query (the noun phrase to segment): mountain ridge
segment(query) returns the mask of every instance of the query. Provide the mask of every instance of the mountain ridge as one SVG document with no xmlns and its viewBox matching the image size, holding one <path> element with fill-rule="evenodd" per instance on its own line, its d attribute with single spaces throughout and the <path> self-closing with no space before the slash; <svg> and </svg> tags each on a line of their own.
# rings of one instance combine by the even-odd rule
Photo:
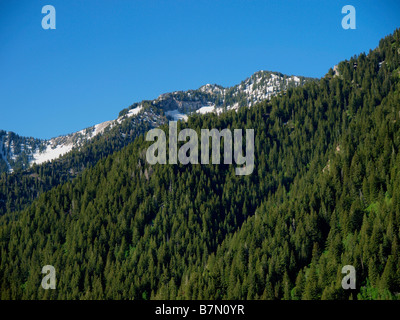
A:
<svg viewBox="0 0 400 320">
<path fill-rule="evenodd" d="M 233 87 L 225 87 L 215 84 L 206 84 L 195 90 L 177 91 L 162 94 L 153 100 L 145 100 L 133 104 L 129 107 L 120 111 L 116 119 L 103 122 L 73 133 L 62 135 L 49 139 L 40 139 L 32 137 L 23 137 L 13 132 L 0 130 L 0 172 L 12 172 L 16 169 L 27 169 L 33 164 L 39 164 L 56 159 L 88 143 L 95 137 L 104 133 L 115 127 L 120 126 L 123 122 L 136 117 L 140 112 L 149 113 L 149 121 L 152 126 L 156 126 L 169 120 L 186 120 L 189 115 L 194 112 L 202 114 L 212 112 L 220 113 L 232 109 L 237 109 L 246 106 L 250 107 L 256 103 L 272 97 L 290 88 L 298 86 L 316 79 L 299 76 L 290 76 L 275 72 L 260 70 Z"/>
</svg>

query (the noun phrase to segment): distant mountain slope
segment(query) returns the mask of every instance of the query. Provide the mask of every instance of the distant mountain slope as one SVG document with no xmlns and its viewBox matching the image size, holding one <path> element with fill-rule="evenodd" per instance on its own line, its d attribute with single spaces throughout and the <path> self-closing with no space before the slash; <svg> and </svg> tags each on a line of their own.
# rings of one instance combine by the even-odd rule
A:
<svg viewBox="0 0 400 320">
<path fill-rule="evenodd" d="M 51 161 L 47 161 L 38 165 L 34 164 L 30 168 L 22 170 L 21 167 L 11 173 L 7 172 L 0 173 L 0 215 L 22 209 L 29 204 L 40 194 L 62 183 L 70 180 L 89 167 L 93 166 L 101 159 L 124 147 L 133 141 L 138 135 L 142 134 L 152 128 L 159 126 L 167 120 L 159 111 L 154 108 L 146 108 L 148 109 L 131 117 L 127 116 L 120 117 L 112 123 L 108 122 L 106 126 L 98 125 L 86 133 L 86 140 L 77 147 L 71 148 L 71 151 L 67 153 L 58 159 Z M 60 137 L 53 140 L 59 139 L 66 141 L 71 141 L 75 135 L 71 135 L 66 137 Z M 79 132 L 74 138 L 82 139 L 83 135 Z M 66 146 L 71 146 L 59 144 L 56 151 Z M 47 142 L 41 142 L 45 144 L 49 144 L 53 141 Z M 101 133 L 95 135 L 96 130 Z"/>
<path fill-rule="evenodd" d="M 0 131 L 0 172 L 10 172 L 21 169 L 27 169 L 33 164 L 41 164 L 55 159 L 69 152 L 73 149 L 78 149 L 87 144 L 96 136 L 109 131 L 115 127 L 120 127 L 128 119 L 133 122 L 149 121 L 149 126 L 157 126 L 169 119 L 186 119 L 189 114 L 193 112 L 205 113 L 212 112 L 219 113 L 231 109 L 247 106 L 251 106 L 260 101 L 267 99 L 287 89 L 301 85 L 313 79 L 304 77 L 288 76 L 275 72 L 259 71 L 239 84 L 229 88 L 208 84 L 201 87 L 197 90 L 181 91 L 164 94 L 152 101 L 143 101 L 121 111 L 117 119 L 104 122 L 80 131 L 47 140 L 23 137 L 11 132 Z M 141 119 L 137 119 L 139 113 L 144 113 Z"/>
<path fill-rule="evenodd" d="M 127 119 L 136 116 L 135 119 L 129 119 L 133 123 L 137 123 L 144 119 L 151 125 L 158 126 L 160 115 L 156 115 L 150 110 L 146 110 L 142 116 L 137 116 L 143 108 L 139 106 L 114 120 L 104 122 L 74 133 L 53 138 L 48 140 L 38 139 L 30 137 L 22 137 L 12 132 L 0 131 L 0 150 L 1 160 L 3 161 L 2 168 L 7 168 L 7 171 L 11 172 L 17 169 L 26 169 L 32 164 L 39 164 L 56 159 L 61 156 L 90 143 L 94 137 L 110 131 L 113 128 L 119 126 L 122 128 Z"/>
</svg>

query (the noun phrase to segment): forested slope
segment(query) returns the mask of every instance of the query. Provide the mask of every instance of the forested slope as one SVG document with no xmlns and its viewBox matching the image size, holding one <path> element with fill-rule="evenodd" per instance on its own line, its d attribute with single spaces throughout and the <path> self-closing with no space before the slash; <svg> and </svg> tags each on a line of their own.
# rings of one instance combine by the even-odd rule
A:
<svg viewBox="0 0 400 320">
<path fill-rule="evenodd" d="M 220 115 L 193 116 L 178 126 L 196 129 L 208 128 L 255 129 L 255 170 L 250 176 L 235 176 L 235 165 L 149 165 L 144 157 L 149 144 L 142 136 L 126 147 L 102 160 L 73 180 L 44 193 L 25 210 L 14 214 L 7 214 L 0 218 L 0 290 L 2 299 L 244 299 L 360 299 L 397 298 L 400 291 L 400 253 L 399 249 L 400 205 L 400 30 L 383 39 L 376 50 L 340 63 L 336 76 L 332 70 L 317 82 L 311 82 L 266 102 Z M 357 289 L 344 291 L 341 287 L 341 268 L 349 263 L 357 269 Z M 40 286 L 42 265 L 53 265 L 57 272 L 57 290 L 43 290 Z"/>
<path fill-rule="evenodd" d="M 68 135 L 61 136 L 48 140 L 21 137 L 11 132 L 0 131 L 0 216 L 4 214 L 22 210 L 42 193 L 58 185 L 66 182 L 74 178 L 87 168 L 93 166 L 101 159 L 121 149 L 133 141 L 136 137 L 152 128 L 165 124 L 168 120 L 174 118 L 169 113 L 175 111 L 184 115 L 196 112 L 215 112 L 220 113 L 228 110 L 251 106 L 260 101 L 265 100 L 286 90 L 317 79 L 285 75 L 277 72 L 259 71 L 237 85 L 226 88 L 216 85 L 205 85 L 196 90 L 179 91 L 163 94 L 154 100 L 145 100 L 133 104 L 120 112 L 118 118 Z M 53 160 L 44 163 L 31 165 L 33 161 L 33 154 L 37 157 L 44 156 L 33 151 L 40 149 Z M 68 148 L 72 146 L 72 150 L 59 158 L 49 155 L 54 148 Z M 97 127 L 103 128 L 97 131 Z"/>
<path fill-rule="evenodd" d="M 111 129 L 107 129 L 103 134 L 95 137 L 89 142 L 80 147 L 73 150 L 60 158 L 37 165 L 35 164 L 31 167 L 24 170 L 20 169 L 16 170 L 12 173 L 4 172 L 0 172 L 0 216 L 6 213 L 10 213 L 21 210 L 25 208 L 42 193 L 51 189 L 56 186 L 71 180 L 78 175 L 83 172 L 86 168 L 94 166 L 98 161 L 119 150 L 133 141 L 136 137 L 154 127 L 166 121 L 165 117 L 158 115 L 159 110 L 154 110 L 149 108 L 146 114 L 141 114 L 133 118 L 126 119 L 119 125 Z"/>
</svg>

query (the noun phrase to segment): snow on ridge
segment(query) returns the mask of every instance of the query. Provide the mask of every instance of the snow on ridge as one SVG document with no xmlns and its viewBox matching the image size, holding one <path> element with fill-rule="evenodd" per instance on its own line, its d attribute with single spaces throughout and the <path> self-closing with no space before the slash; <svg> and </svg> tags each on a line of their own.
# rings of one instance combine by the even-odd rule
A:
<svg viewBox="0 0 400 320">
<path fill-rule="evenodd" d="M 212 93 L 216 92 L 221 93 L 226 89 L 220 89 L 222 88 L 215 84 L 211 84 L 207 83 L 199 88 L 200 91 L 204 93 L 214 94 Z"/>
<path fill-rule="evenodd" d="M 209 105 L 207 106 L 203 106 L 197 110 L 196 111 L 197 113 L 204 114 L 212 112 L 215 110 L 215 105 Z"/>
<path fill-rule="evenodd" d="M 227 88 L 214 84 L 209 83 L 200 87 L 199 91 L 210 94 L 210 101 L 201 101 L 200 108 L 194 112 L 200 114 L 214 113 L 219 114 L 225 111 L 220 102 L 215 98 L 218 94 L 222 94 L 223 103 L 225 103 L 226 94 L 232 95 L 233 98 L 243 93 L 245 94 L 245 103 L 249 108 L 258 102 L 272 97 L 276 93 L 284 89 L 293 81 L 295 86 L 301 84 L 301 78 L 297 76 L 285 76 L 261 70 L 235 86 Z M 96 136 L 104 133 L 106 129 L 111 128 L 121 123 L 131 117 L 138 115 L 144 109 L 142 104 L 136 104 L 136 107 L 127 111 L 124 115 L 113 120 L 103 122 L 71 134 L 61 136 L 48 140 L 44 140 L 40 141 L 42 153 L 37 146 L 35 150 L 29 145 L 21 145 L 20 152 L 28 155 L 30 164 L 34 163 L 39 164 L 53 160 L 69 152 L 75 147 L 79 147 L 84 143 Z M 12 141 L 8 141 L 0 138 L 0 157 L 4 159 L 12 172 L 11 166 L 7 159 L 15 160 L 19 154 L 15 154 L 15 147 Z M 174 110 L 164 111 L 166 115 L 171 117 L 175 121 L 181 120 L 187 121 L 188 115 L 176 109 Z M 173 95 L 183 91 L 177 91 L 160 95 L 156 100 L 153 100 L 153 104 L 169 97 L 176 99 Z M 244 104 L 238 103 L 237 99 L 232 101 L 232 104 L 226 107 L 227 110 L 237 110 Z M 194 101 L 198 101 L 199 97 L 196 94 L 193 99 L 190 91 L 186 91 L 187 95 Z M 150 121 L 145 111 L 141 114 L 145 116 L 145 121 Z M 6 150 L 9 150 L 8 155 Z"/>
<path fill-rule="evenodd" d="M 129 110 L 129 112 L 127 114 L 128 117 L 130 117 L 134 115 L 137 115 L 143 108 L 143 106 L 141 105 L 133 109 Z"/>
<path fill-rule="evenodd" d="M 41 152 L 37 149 L 38 150 L 34 152 L 32 156 L 33 158 L 32 163 L 40 164 L 57 158 L 60 156 L 65 154 L 71 151 L 73 147 L 73 143 L 62 145 L 64 144 L 58 145 L 54 148 L 52 143 L 49 143 L 46 148 L 43 152 Z"/>
<path fill-rule="evenodd" d="M 139 105 L 139 106 L 128 111 L 128 113 L 120 117 L 115 120 L 118 124 L 121 124 L 124 119 L 128 117 L 131 117 L 138 114 L 143 108 L 142 104 Z M 161 95 L 160 97 L 157 99 L 160 99 Z"/>
<path fill-rule="evenodd" d="M 186 114 L 180 113 L 178 109 L 174 109 L 176 110 L 173 110 L 165 112 L 165 113 L 167 116 L 171 116 L 174 120 L 175 121 L 182 120 L 187 121 L 188 117 Z"/>
<path fill-rule="evenodd" d="M 106 121 L 102 123 L 98 124 L 94 126 L 94 130 L 92 135 L 91 138 L 94 137 L 99 134 L 103 133 L 105 129 L 109 126 L 113 124 L 113 120 L 109 121 Z"/>
<path fill-rule="evenodd" d="M 98 135 L 103 133 L 106 128 L 113 127 L 115 123 L 115 120 L 111 120 L 100 123 L 88 128 L 81 130 L 70 135 L 61 136 L 46 141 L 46 149 L 40 152 L 38 147 L 32 154 L 32 158 L 31 163 L 39 164 L 56 159 L 65 154 L 69 152 L 73 149 L 75 145 L 73 139 L 77 134 L 83 135 L 83 141 L 86 140 L 87 141 Z M 131 110 L 127 114 L 127 116 L 130 117 L 139 113 L 143 109 L 141 104 L 140 106 Z M 59 138 L 67 138 L 67 141 L 59 143 Z M 122 119 L 118 118 L 116 122 L 121 123 Z"/>
<path fill-rule="evenodd" d="M 45 141 L 46 150 L 40 151 L 39 147 L 32 153 L 31 164 L 41 164 L 47 161 L 51 161 L 58 158 L 63 155 L 71 151 L 75 146 L 79 146 L 83 141 L 87 141 L 100 134 L 103 133 L 106 128 L 113 125 L 113 120 L 109 121 L 106 121 L 96 125 L 79 131 L 68 135 L 61 136 Z M 84 136 L 77 141 L 73 142 L 75 137 L 80 134 L 80 135 Z"/>
</svg>

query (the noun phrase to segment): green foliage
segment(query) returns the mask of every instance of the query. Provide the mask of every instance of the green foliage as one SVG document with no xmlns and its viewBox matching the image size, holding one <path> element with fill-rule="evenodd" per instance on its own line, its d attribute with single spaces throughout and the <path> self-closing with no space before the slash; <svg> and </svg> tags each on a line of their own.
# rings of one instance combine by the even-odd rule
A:
<svg viewBox="0 0 400 320">
<path fill-rule="evenodd" d="M 392 74 L 399 66 L 400 30 L 383 39 L 377 49 L 339 64 L 339 76 L 328 75 L 317 82 L 309 82 L 302 87 L 294 88 L 268 102 L 222 114 L 190 117 L 187 123 L 179 123 L 179 129 L 189 127 L 198 131 L 202 128 L 255 128 L 255 170 L 251 176 L 235 176 L 235 165 L 149 165 L 145 159 L 145 151 L 150 144 L 141 136 L 121 150 L 102 158 L 75 178 L 41 194 L 29 207 L 17 213 L 8 212 L 0 218 L 0 290 L 2 299 L 321 299 L 396 299 L 400 290 L 399 251 L 400 217 L 400 83 L 397 74 Z M 51 264 L 57 269 L 57 290 L 44 290 L 40 288 L 42 265 Z M 341 267 L 348 264 L 356 267 L 357 289 L 352 292 L 341 289 Z M 356 60 L 359 68 L 352 68 Z"/>
</svg>

